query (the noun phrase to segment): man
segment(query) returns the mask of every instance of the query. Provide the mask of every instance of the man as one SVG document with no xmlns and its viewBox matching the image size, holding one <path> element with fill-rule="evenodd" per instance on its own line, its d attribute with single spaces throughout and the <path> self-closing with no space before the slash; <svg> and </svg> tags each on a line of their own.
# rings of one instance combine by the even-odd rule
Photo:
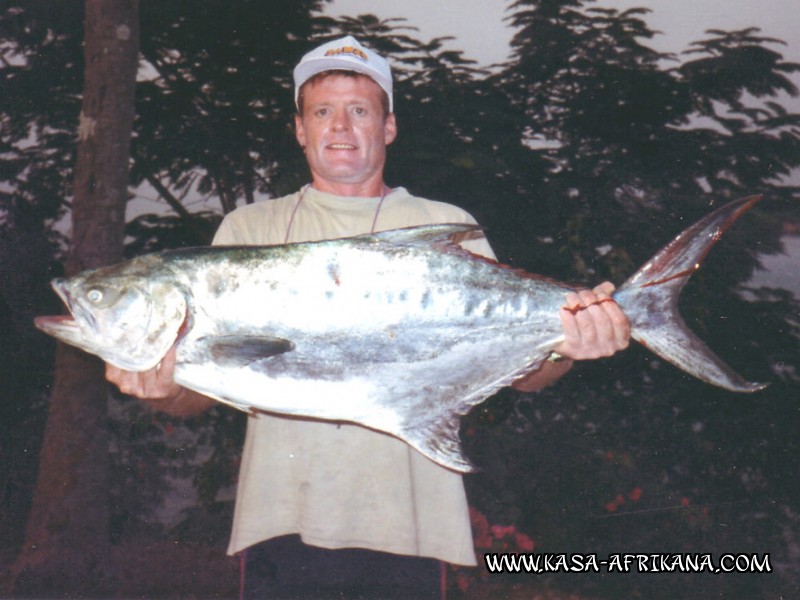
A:
<svg viewBox="0 0 800 600">
<path fill-rule="evenodd" d="M 247 550 L 244 595 L 266 597 L 361 597 L 431 598 L 438 595 L 440 561 L 466 565 L 476 565 L 462 477 L 428 460 L 396 438 L 355 425 L 263 415 L 249 417 L 229 553 Z M 240 208 L 227 216 L 215 236 L 214 244 L 272 244 L 335 238 L 368 232 L 438 222 L 475 222 L 469 214 L 451 205 L 413 197 L 403 187 L 389 188 L 382 179 L 387 147 L 398 134 L 393 108 L 391 71 L 387 62 L 350 36 L 323 45 L 305 55 L 295 70 L 296 136 L 310 167 L 312 182 L 294 194 Z M 606 301 L 614 286 L 608 284 L 565 297 L 565 305 L 587 307 L 578 311 L 561 311 L 566 340 L 556 351 L 563 360 L 549 361 L 514 384 L 527 392 L 550 384 L 570 369 L 573 360 L 608 356 L 628 345 L 629 323 L 615 303 Z M 176 385 L 173 380 L 174 348 L 155 370 L 133 374 L 107 366 L 107 378 L 126 391 L 173 415 L 191 415 L 210 407 L 214 401 Z M 485 237 L 461 242 L 470 251 L 494 257 Z"/>
</svg>

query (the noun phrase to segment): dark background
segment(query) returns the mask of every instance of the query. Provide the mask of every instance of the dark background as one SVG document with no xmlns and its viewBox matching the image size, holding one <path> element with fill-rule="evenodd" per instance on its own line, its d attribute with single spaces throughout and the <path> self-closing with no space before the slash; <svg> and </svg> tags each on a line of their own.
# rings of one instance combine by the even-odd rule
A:
<svg viewBox="0 0 800 600">
<path fill-rule="evenodd" d="M 161 198 L 163 209 L 126 223 L 126 254 L 133 255 L 162 248 L 208 243 L 221 215 L 241 204 L 294 191 L 309 175 L 292 136 L 291 69 L 303 53 L 329 36 L 351 33 L 391 59 L 395 72 L 395 100 L 400 136 L 390 149 L 387 183 L 467 208 L 484 226 L 501 261 L 580 285 L 609 279 L 619 284 L 680 230 L 726 200 L 761 192 L 767 198 L 728 232 L 684 291 L 680 307 L 688 323 L 721 357 L 749 380 L 773 382 L 763 393 L 736 395 L 696 381 L 637 347 L 611 359 L 582 364 L 554 387 L 532 395 L 505 390 L 465 417 L 461 437 L 481 472 L 466 479 L 479 534 L 483 523 L 507 526 L 533 540 L 537 552 L 722 552 L 769 553 L 776 572 L 766 575 L 581 575 L 486 579 L 467 569 L 452 578 L 473 597 L 524 596 L 532 589 L 601 598 L 792 597 L 800 585 L 798 533 L 798 304 L 788 287 L 748 289 L 760 259 L 781 250 L 781 237 L 798 233 L 797 189 L 787 177 L 800 163 L 799 115 L 775 100 L 796 95 L 797 65 L 783 61 L 781 46 L 754 29 L 709 32 L 675 62 L 647 45 L 652 33 L 643 10 L 621 13 L 591 2 L 519 1 L 508 6 L 516 30 L 509 62 L 487 73 L 438 40 L 420 39 L 410 22 L 364 16 L 335 20 L 318 15 L 321 2 L 143 2 L 129 194 Z M 32 328 L 32 317 L 61 310 L 47 282 L 61 271 L 70 246 L 69 221 L 84 67 L 82 3 L 29 2 L 3 2 L 0 11 L 0 420 L 0 566 L 9 570 L 24 544 L 53 382 L 53 342 Z M 235 595 L 236 563 L 224 557 L 244 417 L 222 406 L 195 420 L 174 420 L 112 392 L 107 402 L 108 468 L 95 483 L 108 510 L 104 544 L 119 561 L 110 589 L 120 596 L 195 597 Z M 519 537 L 496 530 L 475 538 L 478 550 L 521 549 Z M 103 595 L 90 584 L 58 592 L 63 598 Z"/>
</svg>

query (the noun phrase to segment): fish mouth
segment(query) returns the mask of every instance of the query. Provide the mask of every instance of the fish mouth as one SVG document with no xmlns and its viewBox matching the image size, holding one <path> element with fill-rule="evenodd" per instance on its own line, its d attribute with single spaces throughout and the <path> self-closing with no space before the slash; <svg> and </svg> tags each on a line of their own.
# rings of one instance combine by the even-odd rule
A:
<svg viewBox="0 0 800 600">
<path fill-rule="evenodd" d="M 68 279 L 64 278 L 57 278 L 52 280 L 51 286 L 56 293 L 61 299 L 70 313 L 74 315 L 74 304 L 72 296 L 69 291 Z"/>
<path fill-rule="evenodd" d="M 34 324 L 39 330 L 60 340 L 73 345 L 81 345 L 86 338 L 79 323 L 75 317 L 75 304 L 69 290 L 67 279 L 63 278 L 56 278 L 51 283 L 52 288 L 62 300 L 70 314 L 64 315 L 38 316 L 34 318 Z"/>
<path fill-rule="evenodd" d="M 66 315 L 59 315 L 55 316 L 38 316 L 34 318 L 34 324 L 37 329 L 62 341 L 74 343 L 84 339 L 84 337 L 78 324 L 72 316 Z"/>
<path fill-rule="evenodd" d="M 37 328 L 46 332 L 66 330 L 77 330 L 78 326 L 77 323 L 71 315 L 53 315 L 51 316 L 38 316 L 34 318 L 34 323 Z"/>
</svg>

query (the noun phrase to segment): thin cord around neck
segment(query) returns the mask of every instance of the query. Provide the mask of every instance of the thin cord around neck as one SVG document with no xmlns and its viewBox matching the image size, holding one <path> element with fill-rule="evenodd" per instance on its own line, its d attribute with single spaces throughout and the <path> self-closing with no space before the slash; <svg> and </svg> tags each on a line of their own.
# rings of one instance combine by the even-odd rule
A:
<svg viewBox="0 0 800 600">
<path fill-rule="evenodd" d="M 288 243 L 295 219 L 297 213 L 304 199 L 306 192 L 311 186 L 311 184 L 306 184 L 301 190 L 297 201 L 290 216 L 289 224 L 288 223 L 284 240 L 284 244 Z M 392 189 L 384 184 L 382 189 L 382 193 L 374 214 L 372 223 L 370 233 L 374 233 L 379 215 L 385 198 L 387 194 Z"/>
</svg>

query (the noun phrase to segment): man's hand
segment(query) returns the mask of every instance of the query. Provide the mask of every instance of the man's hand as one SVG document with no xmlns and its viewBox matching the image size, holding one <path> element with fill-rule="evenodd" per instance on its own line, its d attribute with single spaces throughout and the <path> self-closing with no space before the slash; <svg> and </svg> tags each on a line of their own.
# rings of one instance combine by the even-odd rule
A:
<svg viewBox="0 0 800 600">
<path fill-rule="evenodd" d="M 106 364 L 106 379 L 118 386 L 122 393 L 134 396 L 144 401 L 154 408 L 172 415 L 185 417 L 197 415 L 216 403 L 212 399 L 182 387 L 174 381 L 174 376 L 176 360 L 176 348 L 172 347 L 157 366 L 147 371 L 139 372 L 127 371 L 111 365 Z"/>
<path fill-rule="evenodd" d="M 174 380 L 174 374 L 176 358 L 176 348 L 172 347 L 157 366 L 147 371 L 137 372 L 127 371 L 111 365 L 106 364 L 106 379 L 118 386 L 121 392 L 146 400 L 161 400 L 175 398 L 182 388 Z"/>
<path fill-rule="evenodd" d="M 561 309 L 560 314 L 566 338 L 554 351 L 566 359 L 558 362 L 545 361 L 539 368 L 525 375 L 513 382 L 512 387 L 520 391 L 527 392 L 535 391 L 552 384 L 571 369 L 574 360 L 592 359 L 610 356 L 628 346 L 630 337 L 630 324 L 621 310 L 611 297 L 615 287 L 610 282 L 606 282 L 591 290 L 582 290 L 577 293 L 567 293 L 565 307 Z"/>
<path fill-rule="evenodd" d="M 606 282 L 591 290 L 582 290 L 577 293 L 568 293 L 565 306 L 560 312 L 566 338 L 554 351 L 563 356 L 577 360 L 593 359 L 610 356 L 628 347 L 630 336 L 630 325 L 627 318 L 611 297 L 615 288 L 610 282 Z"/>
</svg>

